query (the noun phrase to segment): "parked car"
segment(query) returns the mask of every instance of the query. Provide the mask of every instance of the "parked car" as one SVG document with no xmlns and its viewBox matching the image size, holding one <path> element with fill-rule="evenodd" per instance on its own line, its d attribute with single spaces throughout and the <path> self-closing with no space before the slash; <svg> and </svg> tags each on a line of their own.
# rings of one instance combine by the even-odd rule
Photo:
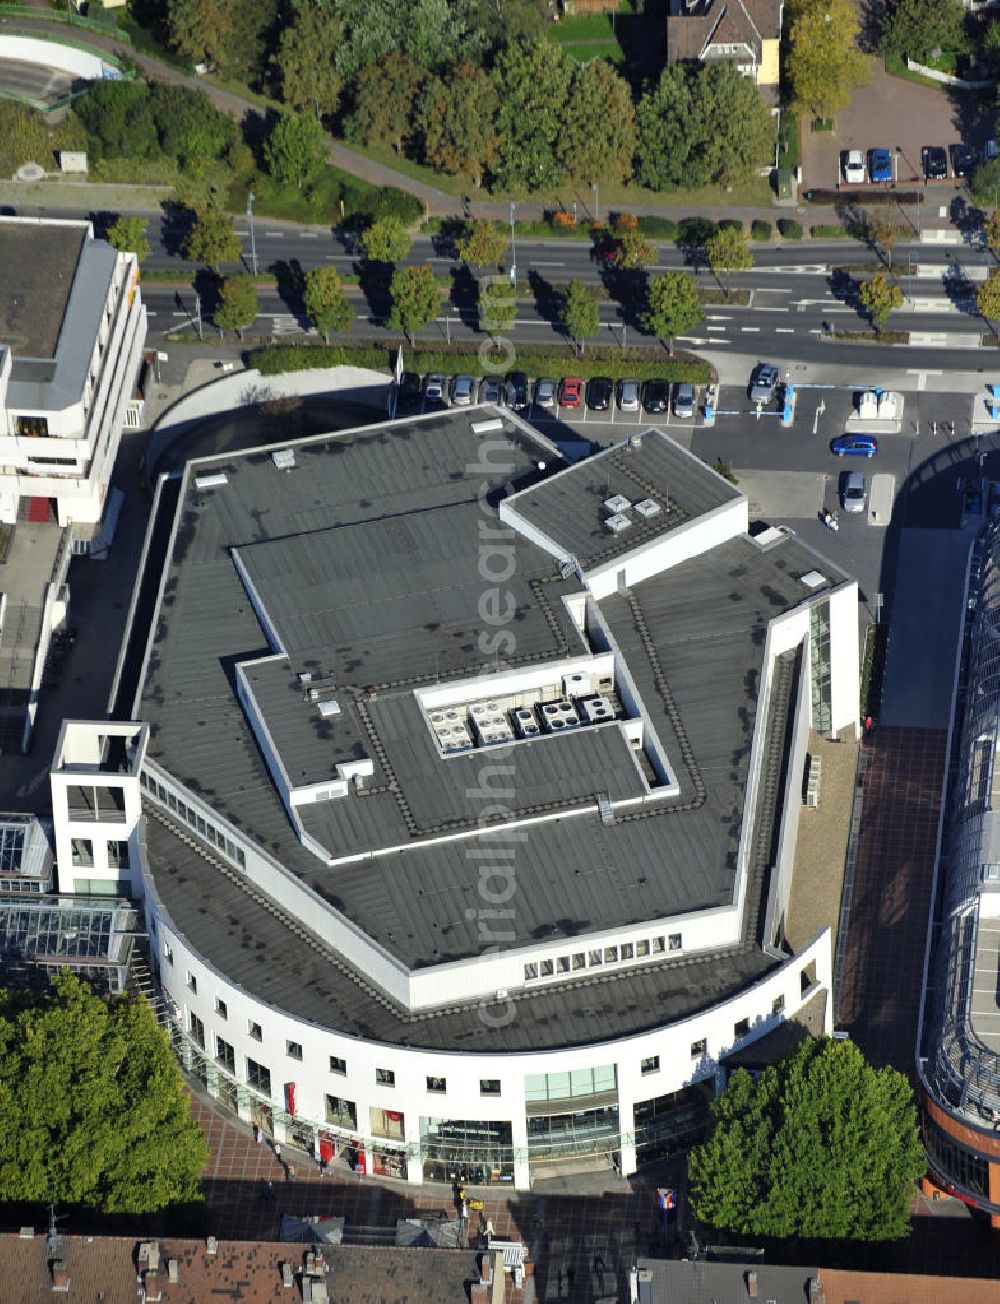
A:
<svg viewBox="0 0 1000 1304">
<path fill-rule="evenodd" d="M 420 406 L 422 394 L 422 382 L 420 374 L 412 371 L 403 371 L 396 389 L 396 412 L 416 410 Z"/>
<path fill-rule="evenodd" d="M 448 406 L 447 391 L 447 378 L 442 374 L 434 373 L 427 375 L 424 386 L 424 402 L 425 408 L 431 409 L 436 407 L 443 408 Z"/>
<path fill-rule="evenodd" d="M 524 411 L 528 406 L 528 378 L 526 373 L 522 371 L 512 371 L 507 374 L 505 386 L 505 396 L 507 404 L 513 411 Z"/>
<path fill-rule="evenodd" d="M 882 184 L 893 182 L 893 167 L 891 153 L 887 148 L 877 147 L 870 150 L 869 155 L 869 176 L 872 183 Z"/>
<path fill-rule="evenodd" d="M 499 377 L 485 377 L 481 382 L 479 388 L 479 402 L 482 404 L 503 405 L 504 400 L 503 383 Z"/>
<path fill-rule="evenodd" d="M 605 411 L 609 408 L 613 393 L 613 382 L 607 377 L 596 377 L 591 379 L 587 387 L 587 406 L 594 411 Z"/>
<path fill-rule="evenodd" d="M 579 409 L 582 404 L 584 381 L 579 377 L 566 377 L 560 382 L 559 391 L 559 404 L 564 407 L 572 409 Z"/>
<path fill-rule="evenodd" d="M 630 378 L 618 381 L 617 394 L 618 409 L 625 412 L 638 412 L 640 408 L 640 392 L 641 388 L 639 380 Z"/>
<path fill-rule="evenodd" d="M 465 406 L 470 405 L 474 402 L 476 395 L 476 380 L 474 376 L 466 374 L 461 374 L 454 377 L 451 384 L 451 403 L 456 406 Z"/>
<path fill-rule="evenodd" d="M 842 481 L 841 494 L 843 509 L 847 514 L 858 514 L 864 511 L 867 495 L 867 484 L 865 475 L 858 471 L 846 472 Z"/>
<path fill-rule="evenodd" d="M 554 409 L 556 405 L 557 393 L 557 384 L 555 380 L 550 378 L 540 378 L 535 382 L 534 391 L 534 402 L 536 406 L 546 409 Z"/>
<path fill-rule="evenodd" d="M 852 149 L 847 151 L 844 157 L 843 172 L 845 182 L 852 184 L 864 184 L 866 178 L 864 158 L 861 150 Z"/>
<path fill-rule="evenodd" d="M 689 382 L 680 382 L 675 387 L 673 405 L 674 415 L 682 419 L 691 418 L 694 414 L 696 394 L 694 385 Z"/>
<path fill-rule="evenodd" d="M 779 373 L 775 365 L 761 362 L 757 365 L 752 374 L 748 391 L 750 400 L 755 403 L 768 403 L 773 399 L 777 385 Z"/>
<path fill-rule="evenodd" d="M 870 458 L 876 456 L 878 451 L 877 439 L 873 435 L 863 434 L 845 434 L 831 441 L 831 451 L 837 456 L 860 456 Z"/>
<path fill-rule="evenodd" d="M 948 166 L 946 150 L 942 147 L 934 146 L 924 146 L 921 151 L 921 155 L 924 174 L 926 180 L 933 180 L 948 179 Z"/>
<path fill-rule="evenodd" d="M 951 146 L 951 163 L 954 176 L 966 179 L 970 178 L 976 165 L 976 158 L 974 150 L 968 145 L 959 143 Z"/>
<path fill-rule="evenodd" d="M 658 379 L 652 379 L 645 382 L 643 389 L 643 405 L 647 413 L 653 414 L 665 412 L 667 408 L 669 395 L 669 382 Z"/>
</svg>

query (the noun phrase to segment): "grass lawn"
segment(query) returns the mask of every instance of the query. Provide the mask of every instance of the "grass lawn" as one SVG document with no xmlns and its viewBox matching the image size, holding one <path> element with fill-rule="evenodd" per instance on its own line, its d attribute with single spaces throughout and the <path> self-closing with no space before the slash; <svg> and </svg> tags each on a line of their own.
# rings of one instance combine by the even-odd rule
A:
<svg viewBox="0 0 1000 1304">
<path fill-rule="evenodd" d="M 581 41 L 599 39 L 613 40 L 614 34 L 611 13 L 564 17 L 560 22 L 546 25 L 545 37 L 563 44 L 570 44 Z M 618 13 L 629 13 L 633 10 L 627 0 L 622 0 L 618 7 Z"/>
<path fill-rule="evenodd" d="M 592 45 L 588 44 L 563 44 L 564 52 L 579 63 L 584 63 L 596 58 L 601 58 L 613 64 L 625 64 L 625 54 L 615 40 Z"/>
<path fill-rule="evenodd" d="M 255 194 L 255 214 L 276 219 L 318 225 L 335 224 L 363 208 L 366 202 L 379 192 L 380 188 L 332 165 L 326 165 L 318 180 L 308 193 L 289 185 L 280 185 L 265 174 L 258 174 L 251 184 Z M 232 212 L 242 213 L 246 205 L 247 185 L 241 181 L 232 184 L 227 204 Z M 407 196 L 405 202 L 412 205 L 416 216 L 420 210 L 419 202 Z M 393 192 L 399 199 L 405 199 L 400 192 Z"/>
</svg>

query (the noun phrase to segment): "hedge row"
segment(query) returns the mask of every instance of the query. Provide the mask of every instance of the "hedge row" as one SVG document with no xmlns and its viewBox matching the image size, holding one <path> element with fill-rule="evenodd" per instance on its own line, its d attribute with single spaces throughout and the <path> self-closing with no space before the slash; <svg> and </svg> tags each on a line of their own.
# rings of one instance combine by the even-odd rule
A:
<svg viewBox="0 0 1000 1304">
<path fill-rule="evenodd" d="M 662 355 L 651 360 L 649 350 L 591 349 L 580 359 L 566 351 L 556 352 L 541 346 L 519 346 L 515 364 L 535 376 L 607 376 L 614 380 L 629 377 L 705 383 L 712 377 L 708 363 L 682 354 L 673 358 Z M 346 365 L 384 371 L 392 370 L 396 350 L 369 345 L 274 345 L 251 350 L 246 361 L 266 376 L 292 371 Z M 406 366 L 422 372 L 440 372 L 450 376 L 465 372 L 481 374 L 484 370 L 477 347 L 464 343 L 454 345 L 448 352 L 418 343 L 417 347 L 405 349 Z"/>
</svg>

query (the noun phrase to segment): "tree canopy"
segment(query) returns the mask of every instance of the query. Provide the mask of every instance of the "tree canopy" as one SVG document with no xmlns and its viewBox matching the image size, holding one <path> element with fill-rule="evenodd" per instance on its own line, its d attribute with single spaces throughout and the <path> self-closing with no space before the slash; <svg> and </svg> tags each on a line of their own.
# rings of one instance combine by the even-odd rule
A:
<svg viewBox="0 0 1000 1304">
<path fill-rule="evenodd" d="M 979 285 L 977 291 L 977 307 L 982 317 L 988 321 L 1000 321 L 1000 270 L 994 268 L 990 272 L 986 280 Z"/>
<path fill-rule="evenodd" d="M 886 272 L 879 270 L 868 279 L 860 284 L 858 292 L 860 301 L 876 330 L 880 330 L 893 312 L 902 306 L 904 299 L 903 293 L 898 283 L 890 279 Z"/>
<path fill-rule="evenodd" d="M 564 175 L 558 154 L 559 142 L 567 120 L 572 66 L 568 55 L 554 42 L 540 40 L 533 42 L 515 42 L 505 47 L 498 57 L 495 70 L 499 101 L 497 124 L 500 138 L 496 173 L 499 184 L 505 190 L 541 190 L 558 183 Z"/>
<path fill-rule="evenodd" d="M 366 66 L 359 73 L 353 85 L 353 108 L 345 123 L 345 135 L 364 144 L 390 146 L 399 154 L 415 134 L 415 107 L 426 78 L 426 71 L 405 53 L 395 50 L 388 53 L 379 63 Z"/>
<path fill-rule="evenodd" d="M 259 306 L 256 290 L 252 278 L 246 275 L 240 274 L 225 278 L 221 285 L 218 303 L 213 314 L 213 320 L 220 330 L 233 329 L 237 331 L 241 338 L 244 328 L 252 324 L 258 314 Z"/>
<path fill-rule="evenodd" d="M 372 262 L 391 263 L 399 262 L 406 257 L 412 247 L 412 238 L 401 220 L 393 214 L 374 219 L 359 239 L 367 259 Z"/>
<path fill-rule="evenodd" d="M 296 109 L 312 108 L 317 115 L 334 112 L 338 104 L 344 80 L 335 64 L 335 58 L 343 40 L 343 29 L 332 6 L 322 0 L 290 0 L 288 20 L 283 27 L 273 62 L 279 78 L 282 99 Z"/>
<path fill-rule="evenodd" d="M 908 1205 L 914 1186 L 926 1167 L 910 1083 L 894 1068 L 872 1068 L 852 1042 L 807 1038 L 789 1058 L 764 1070 L 756 1082 L 743 1068 L 735 1071 L 726 1090 L 713 1103 L 709 1136 L 689 1157 L 691 1201 L 698 1217 L 715 1228 L 764 1236 L 833 1238 L 870 1241 L 897 1239 L 909 1234 Z"/>
<path fill-rule="evenodd" d="M 293 184 L 300 190 L 308 187 L 316 180 L 323 168 L 326 156 L 324 132 L 316 116 L 309 113 L 287 113 L 280 116 L 264 145 L 264 154 L 270 173 L 279 183 Z"/>
<path fill-rule="evenodd" d="M 740 225 L 721 225 L 705 242 L 705 255 L 711 269 L 717 276 L 748 270 L 753 266 L 753 257 L 746 234 Z"/>
<path fill-rule="evenodd" d="M 494 223 L 487 221 L 474 221 L 464 236 L 458 241 L 457 250 L 460 258 L 470 266 L 483 267 L 490 265 L 498 265 L 507 247 L 508 237 L 505 231 Z"/>
<path fill-rule="evenodd" d="M 140 263 L 149 255 L 151 248 L 147 233 L 149 224 L 148 219 L 138 216 L 130 216 L 122 215 L 117 218 L 108 231 L 107 238 L 112 247 L 121 252 L 133 252 Z"/>
<path fill-rule="evenodd" d="M 658 82 L 642 96 L 637 111 L 638 139 L 635 174 L 640 183 L 656 190 L 703 186 L 710 183 L 733 184 L 747 180 L 757 168 L 774 159 L 775 123 L 755 84 L 739 74 L 727 60 L 694 69 L 678 64 L 666 66 Z"/>
<path fill-rule="evenodd" d="M 585 284 L 578 279 L 574 278 L 563 293 L 560 306 L 560 320 L 570 338 L 574 340 L 579 347 L 581 355 L 584 353 L 586 340 L 597 334 L 600 324 L 599 305 Z"/>
<path fill-rule="evenodd" d="M 622 181 L 630 177 L 637 138 L 633 101 L 628 83 L 604 60 L 594 59 L 576 66 L 571 75 L 565 120 L 556 142 L 559 160 L 567 175 L 578 184 L 588 184 L 594 180 Z"/>
<path fill-rule="evenodd" d="M 678 271 L 668 271 L 652 279 L 649 285 L 646 310 L 642 318 L 644 327 L 658 339 L 665 341 L 669 351 L 672 338 L 690 331 L 703 319 L 704 312 L 694 279 L 690 274 Z"/>
<path fill-rule="evenodd" d="M 789 4 L 788 51 L 785 61 L 785 69 L 794 105 L 802 112 L 823 118 L 831 117 L 847 106 L 854 91 L 871 80 L 871 64 L 857 46 L 860 22 L 854 0 L 792 0 Z"/>
<path fill-rule="evenodd" d="M 225 262 L 235 263 L 240 261 L 242 254 L 242 246 L 231 216 L 210 204 L 197 213 L 184 244 L 184 254 L 190 261 L 202 263 L 213 270 Z"/>
<path fill-rule="evenodd" d="M 434 320 L 441 308 L 442 294 L 431 264 L 398 268 L 393 274 L 390 286 L 390 294 L 392 305 L 389 321 L 391 328 L 403 331 L 412 345 L 415 332 Z"/>
<path fill-rule="evenodd" d="M 495 166 L 499 141 L 496 123 L 499 101 L 495 83 L 485 71 L 463 62 L 450 76 L 431 78 L 424 87 L 415 110 L 417 128 L 426 162 L 437 171 L 469 179 L 476 186 L 482 185 L 485 173 Z"/>
<path fill-rule="evenodd" d="M 209 1156 L 204 1136 L 192 1117 L 181 1074 L 166 1037 L 145 1002 L 124 997 L 106 1003 L 77 978 L 63 972 L 46 991 L 0 992 L 0 1105 L 5 1123 L 0 1132 L 0 1186 L 6 1200 L 80 1205 L 101 1212 L 147 1213 L 199 1198 L 198 1180 Z"/>
<path fill-rule="evenodd" d="M 506 276 L 498 276 L 487 277 L 480 282 L 479 295 L 480 320 L 483 330 L 492 335 L 495 341 L 502 333 L 510 330 L 516 319 L 517 308 L 515 287 Z"/>
<path fill-rule="evenodd" d="M 305 307 L 309 319 L 327 340 L 331 333 L 346 330 L 353 320 L 354 312 L 347 297 L 342 281 L 336 269 L 328 266 L 312 268 L 306 275 L 305 286 Z"/>
<path fill-rule="evenodd" d="M 885 6 L 880 46 L 883 53 L 904 60 L 908 57 L 920 61 L 926 59 L 935 48 L 957 52 L 966 49 L 968 44 L 964 28 L 965 12 L 960 0 L 896 0 Z"/>
</svg>

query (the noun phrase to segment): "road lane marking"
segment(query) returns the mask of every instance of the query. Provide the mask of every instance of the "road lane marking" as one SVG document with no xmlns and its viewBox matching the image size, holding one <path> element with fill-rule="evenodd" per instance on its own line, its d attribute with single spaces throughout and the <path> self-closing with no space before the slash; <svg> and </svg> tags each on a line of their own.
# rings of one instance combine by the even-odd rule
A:
<svg viewBox="0 0 1000 1304">
<path fill-rule="evenodd" d="M 270 238 L 282 238 L 284 233 L 276 231 L 267 231 L 263 234 Z"/>
<path fill-rule="evenodd" d="M 761 328 L 757 327 L 745 326 L 741 328 L 741 333 L 759 333 Z"/>
<path fill-rule="evenodd" d="M 316 232 L 300 232 L 300 239 L 318 239 L 320 233 Z"/>
<path fill-rule="evenodd" d="M 709 333 L 720 332 L 725 333 L 728 328 L 724 326 L 709 326 L 706 328 Z"/>
<path fill-rule="evenodd" d="M 795 334 L 794 328 L 775 328 L 775 333 Z"/>
<path fill-rule="evenodd" d="M 566 266 L 566 262 L 546 262 L 536 261 L 531 264 L 531 266 L 549 268 L 561 268 Z"/>
</svg>

